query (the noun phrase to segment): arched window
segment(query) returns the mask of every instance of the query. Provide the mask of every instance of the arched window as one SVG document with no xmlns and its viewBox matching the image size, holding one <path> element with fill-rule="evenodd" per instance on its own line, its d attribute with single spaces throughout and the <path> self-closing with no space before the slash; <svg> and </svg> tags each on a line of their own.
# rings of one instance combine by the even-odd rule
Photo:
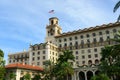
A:
<svg viewBox="0 0 120 80">
<path fill-rule="evenodd" d="M 53 25 L 53 20 L 51 20 L 51 25 Z"/>
<path fill-rule="evenodd" d="M 95 61 L 96 66 L 97 65 L 99 64 L 99 60 L 97 58 Z"/>
</svg>

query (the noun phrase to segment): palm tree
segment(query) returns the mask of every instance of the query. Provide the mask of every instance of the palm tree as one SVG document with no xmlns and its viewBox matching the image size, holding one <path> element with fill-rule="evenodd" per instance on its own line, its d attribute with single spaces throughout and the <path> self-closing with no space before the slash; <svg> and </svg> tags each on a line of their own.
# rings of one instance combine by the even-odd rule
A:
<svg viewBox="0 0 120 80">
<path fill-rule="evenodd" d="M 47 60 L 44 62 L 45 68 L 43 73 L 42 73 L 44 77 L 45 80 L 53 80 L 54 74 L 54 66 L 55 66 L 54 62 L 50 61 L 51 60 Z"/>
<path fill-rule="evenodd" d="M 120 0 L 116 3 L 116 4 L 113 10 L 113 12 L 116 12 L 117 10 L 120 6 Z M 120 14 L 119 16 L 117 21 L 119 21 L 120 19 Z"/>
<path fill-rule="evenodd" d="M 63 79 L 68 80 L 68 75 L 72 75 L 74 72 L 74 71 L 71 64 L 69 64 L 71 63 L 67 61 L 69 60 L 74 61 L 74 57 L 72 53 L 72 51 L 67 50 L 62 52 L 64 53 L 60 55 L 55 66 L 55 74 L 57 78 L 57 80 L 65 80 Z"/>
<path fill-rule="evenodd" d="M 119 78 L 120 74 L 120 30 L 119 33 L 115 35 L 117 37 L 115 39 L 111 39 L 117 42 L 117 44 L 110 46 L 106 46 L 102 49 L 101 54 L 102 58 L 101 59 L 101 64 L 99 68 L 102 72 L 106 74 L 110 77 L 114 79 L 112 80 L 114 80 L 115 77 L 113 76 L 116 76 L 116 78 Z"/>
</svg>

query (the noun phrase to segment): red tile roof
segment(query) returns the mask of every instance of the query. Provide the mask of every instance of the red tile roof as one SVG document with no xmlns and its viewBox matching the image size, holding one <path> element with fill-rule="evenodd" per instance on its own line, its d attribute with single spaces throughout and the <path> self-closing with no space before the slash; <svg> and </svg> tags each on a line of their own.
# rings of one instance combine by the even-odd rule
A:
<svg viewBox="0 0 120 80">
<path fill-rule="evenodd" d="M 18 68 L 27 69 L 34 70 L 43 71 L 43 68 L 42 68 L 38 66 L 31 65 L 19 63 L 12 63 L 14 64 L 9 64 L 4 67 L 7 69 L 14 68 Z"/>
</svg>

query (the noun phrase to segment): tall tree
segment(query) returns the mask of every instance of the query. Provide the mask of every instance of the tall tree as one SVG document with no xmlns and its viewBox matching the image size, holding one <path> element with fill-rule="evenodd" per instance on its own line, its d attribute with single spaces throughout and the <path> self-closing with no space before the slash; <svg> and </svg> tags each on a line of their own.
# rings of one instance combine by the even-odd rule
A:
<svg viewBox="0 0 120 80">
<path fill-rule="evenodd" d="M 50 61 L 51 60 L 46 60 L 44 63 L 45 67 L 44 68 L 44 72 L 42 73 L 44 77 L 45 80 L 53 80 L 54 74 L 54 66 L 55 66 L 54 62 Z"/>
<path fill-rule="evenodd" d="M 67 50 L 62 52 L 64 53 L 60 55 L 58 59 L 57 63 L 55 67 L 55 72 L 57 79 L 58 80 L 68 80 L 68 76 L 73 74 L 74 72 L 74 71 L 70 62 L 67 61 L 69 60 L 74 61 L 74 57 L 75 58 L 73 54 L 72 55 L 72 51 Z"/>
<path fill-rule="evenodd" d="M 102 58 L 101 59 L 101 63 L 100 67 L 99 67 L 102 72 L 106 74 L 114 80 L 115 78 L 117 80 L 118 77 L 118 80 L 119 80 L 120 76 L 120 30 L 119 33 L 115 35 L 117 37 L 115 39 L 111 39 L 117 42 L 117 44 L 111 46 L 107 46 L 102 49 L 101 54 Z"/>
<path fill-rule="evenodd" d="M 0 80 L 3 80 L 5 72 L 5 62 L 4 57 L 4 53 L 0 48 Z"/>
<path fill-rule="evenodd" d="M 114 7 L 113 12 L 116 12 L 117 10 L 120 6 L 120 0 L 119 0 Z M 120 16 L 119 14 L 118 21 L 120 20 Z"/>
</svg>

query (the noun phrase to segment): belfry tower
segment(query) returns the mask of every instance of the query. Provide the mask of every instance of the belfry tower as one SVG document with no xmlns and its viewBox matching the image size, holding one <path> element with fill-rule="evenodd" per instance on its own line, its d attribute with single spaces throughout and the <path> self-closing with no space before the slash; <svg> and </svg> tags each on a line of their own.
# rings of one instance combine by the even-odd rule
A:
<svg viewBox="0 0 120 80">
<path fill-rule="evenodd" d="M 54 43 L 55 38 L 53 37 L 60 35 L 62 32 L 62 30 L 58 23 L 59 19 L 56 17 L 51 17 L 53 18 L 49 18 L 49 25 L 46 26 L 46 37 L 45 42 L 49 42 L 48 41 L 51 43 Z"/>
</svg>

